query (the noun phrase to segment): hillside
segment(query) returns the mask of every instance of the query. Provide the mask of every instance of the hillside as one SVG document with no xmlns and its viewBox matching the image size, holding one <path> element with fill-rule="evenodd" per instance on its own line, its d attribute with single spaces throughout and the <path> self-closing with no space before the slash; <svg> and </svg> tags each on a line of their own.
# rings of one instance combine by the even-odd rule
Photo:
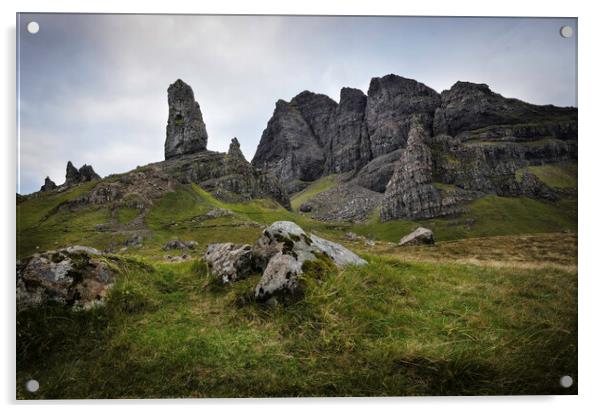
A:
<svg viewBox="0 0 602 413">
<path fill-rule="evenodd" d="M 122 174 L 99 177 L 90 165 L 67 164 L 65 183 L 57 185 L 48 176 L 39 192 L 17 197 L 17 384 L 36 377 L 41 389 L 33 394 L 17 386 L 18 399 L 214 397 L 577 394 L 577 386 L 560 388 L 559 377 L 570 374 L 577 382 L 577 206 L 576 111 L 570 108 L 539 107 L 493 94 L 485 85 L 458 84 L 440 95 L 418 82 L 389 77 L 374 79 L 368 96 L 346 89 L 339 104 L 307 92 L 288 103 L 280 100 L 264 134 L 276 139 L 273 146 L 260 143 L 256 160 L 272 149 L 283 151 L 277 157 L 249 163 L 234 137 L 227 153 L 209 152 L 204 120 L 191 88 L 180 80 L 169 86 L 165 159 Z M 346 138 L 357 132 L 361 143 L 383 154 L 345 158 Z M 420 245 L 400 245 L 399 240 L 419 227 L 431 229 L 433 238 Z M 383 124 L 394 125 L 400 145 L 389 145 Z M 414 107 L 385 89 L 416 97 Z M 336 116 L 336 140 L 329 139 L 332 116 Z M 464 116 L 467 103 L 483 116 Z"/>
</svg>

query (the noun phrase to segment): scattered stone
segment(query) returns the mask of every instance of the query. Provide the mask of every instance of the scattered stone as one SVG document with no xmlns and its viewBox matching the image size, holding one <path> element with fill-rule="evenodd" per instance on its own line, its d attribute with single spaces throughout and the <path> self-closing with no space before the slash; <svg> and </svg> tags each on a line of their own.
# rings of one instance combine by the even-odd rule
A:
<svg viewBox="0 0 602 413">
<path fill-rule="evenodd" d="M 142 235 L 138 234 L 134 234 L 134 235 L 127 240 L 126 239 L 125 245 L 126 247 L 130 247 L 139 248 L 143 246 L 143 239 Z"/>
<path fill-rule="evenodd" d="M 40 189 L 41 192 L 49 191 L 53 190 L 57 188 L 57 186 L 48 176 L 45 178 L 45 182 L 44 184 Z"/>
<path fill-rule="evenodd" d="M 231 216 L 232 214 L 233 213 L 229 210 L 220 208 L 215 208 L 206 213 L 207 218 L 217 218 L 227 216 Z"/>
<path fill-rule="evenodd" d="M 416 245 L 425 244 L 435 244 L 433 233 L 430 229 L 420 227 L 408 235 L 402 237 L 399 243 L 400 246 Z"/>
<path fill-rule="evenodd" d="M 164 258 L 165 260 L 173 263 L 177 263 L 186 261 L 190 259 L 192 257 L 188 256 L 190 255 L 184 254 L 180 256 L 174 256 L 168 255 L 164 256 Z"/>
<path fill-rule="evenodd" d="M 173 239 L 175 240 L 171 240 L 165 244 L 162 248 L 164 250 L 171 250 L 178 249 L 182 250 L 187 249 L 195 249 L 198 244 L 196 241 L 182 241 L 178 239 Z"/>
<path fill-rule="evenodd" d="M 300 211 L 305 213 L 313 211 L 312 210 L 312 205 L 307 203 L 305 203 L 301 205 L 299 209 Z"/>
<path fill-rule="evenodd" d="M 51 303 L 57 303 L 67 305 L 79 309 L 89 309 L 96 305 L 102 304 L 117 275 L 107 263 L 97 257 L 101 253 L 93 248 L 81 246 L 73 246 L 64 249 L 37 253 L 17 263 L 17 312 Z"/>
<path fill-rule="evenodd" d="M 256 271 L 256 264 L 251 245 L 246 244 L 242 245 L 230 243 L 209 244 L 205 256 L 210 272 L 219 277 L 224 284 L 245 278 L 249 275 Z"/>
</svg>

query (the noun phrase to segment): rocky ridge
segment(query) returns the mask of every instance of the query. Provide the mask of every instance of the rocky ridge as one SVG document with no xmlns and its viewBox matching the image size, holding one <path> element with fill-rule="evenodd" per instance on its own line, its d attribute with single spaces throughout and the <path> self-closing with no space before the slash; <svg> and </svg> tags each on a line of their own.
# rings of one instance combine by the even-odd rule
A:
<svg viewBox="0 0 602 413">
<path fill-rule="evenodd" d="M 339 104 L 326 96 L 304 91 L 288 102 L 280 100 L 262 136 L 252 163 L 255 167 L 273 171 L 291 194 L 298 191 L 324 175 L 346 173 L 348 183 L 384 194 L 382 219 L 415 219 L 446 215 L 459 211 L 463 202 L 485 194 L 538 197 L 548 200 L 553 198 L 552 190 L 529 175 L 524 183 L 516 179 L 516 172 L 523 167 L 577 159 L 577 109 L 535 105 L 502 96 L 491 91 L 487 85 L 460 81 L 440 94 L 422 83 L 391 74 L 371 81 L 367 96 L 357 89 L 342 88 Z M 409 136 L 417 124 L 423 130 L 421 144 L 415 143 L 407 151 Z M 412 159 L 420 183 L 408 181 L 415 177 L 403 164 Z M 411 197 L 414 201 L 413 212 L 406 208 Z M 406 190 L 418 192 L 405 194 Z"/>
</svg>

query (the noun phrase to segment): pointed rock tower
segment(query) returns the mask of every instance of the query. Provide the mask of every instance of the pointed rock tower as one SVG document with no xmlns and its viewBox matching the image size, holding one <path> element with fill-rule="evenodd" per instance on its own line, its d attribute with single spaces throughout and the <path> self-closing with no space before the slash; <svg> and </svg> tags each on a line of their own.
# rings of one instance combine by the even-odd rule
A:
<svg viewBox="0 0 602 413">
<path fill-rule="evenodd" d="M 165 155 L 165 159 L 172 159 L 184 155 L 200 152 L 206 150 L 208 136 L 199 105 L 195 100 L 192 88 L 180 79 L 179 79 L 168 87 L 168 102 L 169 108 L 168 123 L 166 129 L 166 139 L 164 149 Z"/>
</svg>

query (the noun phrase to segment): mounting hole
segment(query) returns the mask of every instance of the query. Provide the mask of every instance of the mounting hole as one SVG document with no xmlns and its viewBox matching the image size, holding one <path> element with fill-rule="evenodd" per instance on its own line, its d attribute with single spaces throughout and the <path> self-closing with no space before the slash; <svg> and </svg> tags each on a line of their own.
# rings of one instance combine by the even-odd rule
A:
<svg viewBox="0 0 602 413">
<path fill-rule="evenodd" d="M 31 392 L 32 393 L 37 392 L 39 388 L 39 382 L 36 380 L 32 379 L 27 381 L 26 386 L 27 391 Z"/>
<path fill-rule="evenodd" d="M 571 26 L 562 26 L 560 29 L 560 35 L 564 38 L 569 38 L 573 36 L 573 30 Z"/>
<path fill-rule="evenodd" d="M 572 377 L 567 375 L 568 376 L 562 376 L 560 380 L 560 385 L 564 388 L 569 388 L 573 385 L 573 381 Z"/>
<path fill-rule="evenodd" d="M 37 34 L 40 28 L 40 27 L 38 23 L 34 21 L 27 23 L 27 31 L 32 34 Z"/>
</svg>

